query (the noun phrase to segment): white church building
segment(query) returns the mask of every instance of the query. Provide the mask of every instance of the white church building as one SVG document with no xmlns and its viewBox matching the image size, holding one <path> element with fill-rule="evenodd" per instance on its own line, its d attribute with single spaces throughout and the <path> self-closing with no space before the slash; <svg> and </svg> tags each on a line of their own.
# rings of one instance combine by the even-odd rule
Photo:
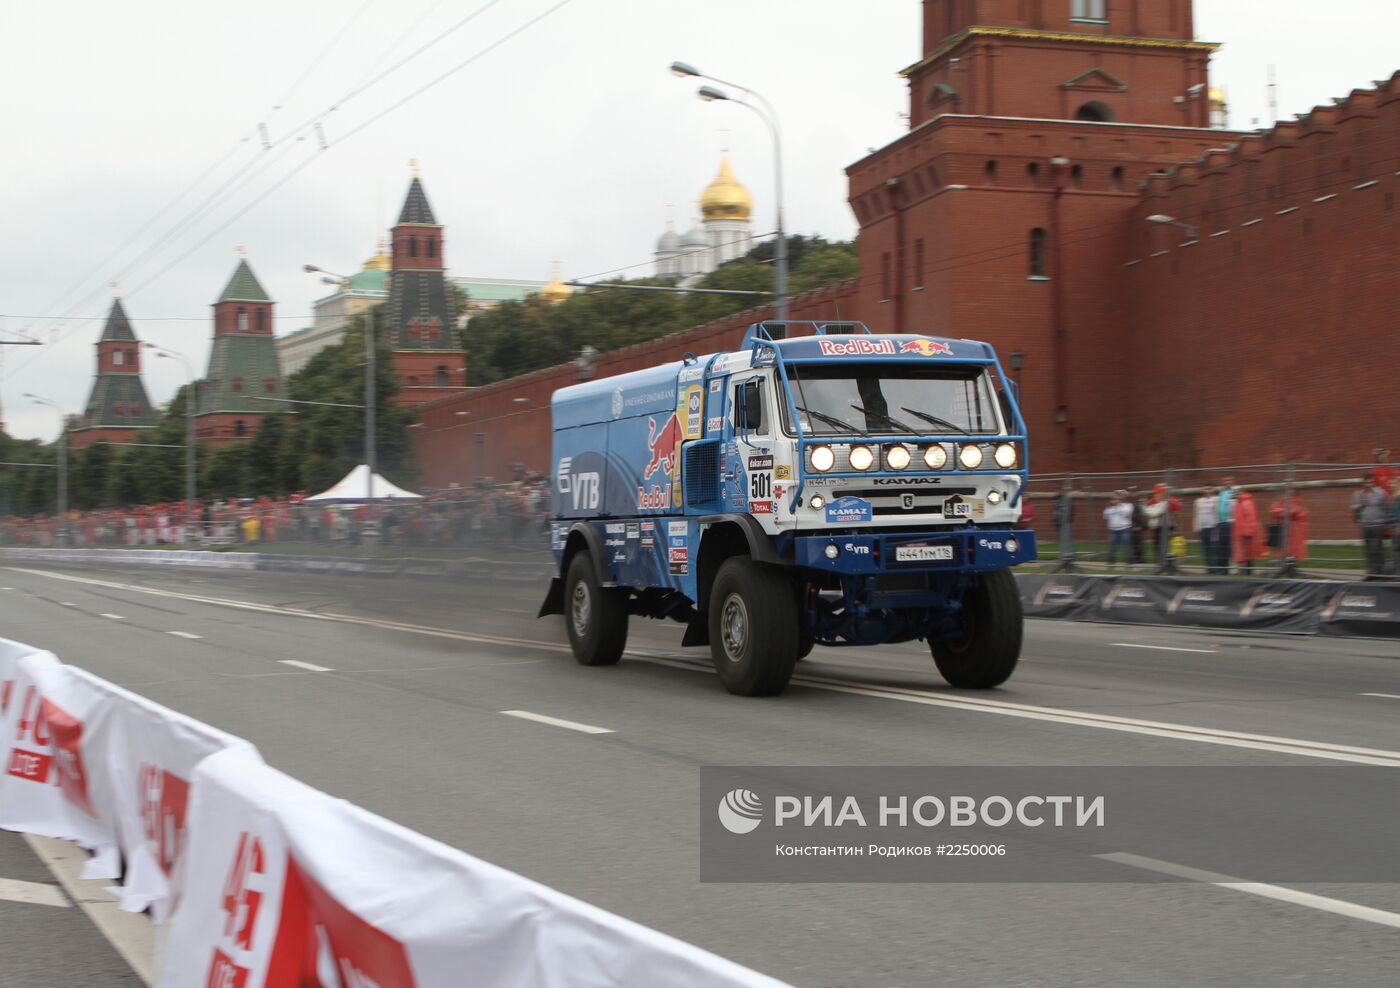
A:
<svg viewBox="0 0 1400 988">
<path fill-rule="evenodd" d="M 657 243 L 655 254 L 656 274 L 660 277 L 672 278 L 683 284 L 693 283 L 726 262 L 744 256 L 753 246 L 751 224 L 752 201 L 748 190 L 735 179 L 731 170 L 728 152 L 724 151 L 717 177 L 705 188 L 700 201 L 700 218 L 687 233 L 677 235 L 670 222 Z"/>
</svg>

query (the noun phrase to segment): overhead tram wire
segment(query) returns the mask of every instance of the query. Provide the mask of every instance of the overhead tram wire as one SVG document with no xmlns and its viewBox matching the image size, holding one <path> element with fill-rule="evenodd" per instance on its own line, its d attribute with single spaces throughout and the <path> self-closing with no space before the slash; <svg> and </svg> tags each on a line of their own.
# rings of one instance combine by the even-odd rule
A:
<svg viewBox="0 0 1400 988">
<path fill-rule="evenodd" d="M 238 149 L 260 134 L 261 125 L 241 139 L 163 207 L 150 217 L 135 233 L 64 291 L 55 302 L 44 308 L 51 309 L 61 308 L 70 296 L 111 260 L 122 253 L 175 205 L 236 153 Z M 274 106 L 272 113 L 282 108 L 371 4 L 374 0 L 366 0 L 346 22 L 340 30 L 312 61 Z M 95 293 L 89 292 L 75 308 L 79 308 Z M 175 229 L 186 228 L 189 224 L 177 223 Z M 127 268 L 143 259 L 144 255 L 140 255 Z M 171 232 L 161 242 L 168 242 Z M 246 173 L 246 165 L 238 174 Z M 203 204 L 194 211 L 199 213 Z"/>
<path fill-rule="evenodd" d="M 360 7 L 353 12 L 340 29 L 311 61 L 301 75 L 291 84 L 286 93 L 275 102 L 271 109 L 271 114 L 280 111 L 290 100 L 314 71 L 325 59 L 372 4 L 375 0 L 364 0 Z"/>
<path fill-rule="evenodd" d="M 413 34 L 434 11 L 442 4 L 445 0 L 433 0 L 410 26 L 401 33 L 380 56 L 367 68 L 354 85 L 358 87 L 373 75 L 379 68 L 407 38 Z"/>
<path fill-rule="evenodd" d="M 163 276 L 238 219 L 254 208 L 298 175 L 324 152 L 340 145 L 369 126 L 492 52 L 569 4 L 573 0 L 559 0 L 553 6 L 525 22 L 401 99 L 363 121 L 316 153 L 307 158 L 180 255 L 135 288 L 133 294 L 145 288 Z"/>
<path fill-rule="evenodd" d="M 329 114 L 356 96 L 366 91 L 411 61 L 419 55 L 473 20 L 481 14 L 498 4 L 502 0 L 489 0 L 487 2 L 368 82 L 356 86 L 319 114 L 310 117 L 300 125 L 281 137 L 269 142 L 263 152 L 269 151 L 293 137 L 311 130 Z M 182 217 L 153 245 L 144 250 L 125 266 L 114 281 L 122 281 L 129 277 L 131 270 L 173 239 L 184 234 L 195 222 L 230 198 L 232 193 L 215 202 L 231 185 L 248 172 L 262 156 L 258 154 L 232 175 L 220 186 L 197 206 Z M 100 295 L 103 290 L 95 287 L 70 307 L 69 312 L 75 312 Z M 261 125 L 244 138 L 227 154 L 218 161 L 220 165 L 241 146 L 259 134 L 262 129 Z M 253 206 L 267 197 L 265 193 L 217 228 L 222 230 Z M 304 162 L 269 189 L 269 193 L 279 188 L 309 162 Z M 45 351 L 41 350 L 22 363 L 21 367 L 41 358 Z M 55 344 L 63 341 L 69 333 L 61 333 Z M 123 249 L 136 239 L 139 233 L 128 240 Z M 198 181 L 187 190 L 176 201 L 198 185 Z M 157 276 L 169 270 L 172 265 L 166 265 Z M 176 263 L 188 256 L 188 252 L 176 259 Z M 174 201 L 159 213 L 164 215 Z M 151 220 L 143 227 L 141 233 L 152 224 Z M 196 246 L 201 246 L 210 238 L 205 238 Z M 143 283 L 142 287 L 151 283 L 152 278 Z M 208 175 L 212 168 L 203 173 Z M 215 204 L 208 210 L 211 202 Z M 71 290 L 64 295 L 71 294 Z"/>
</svg>

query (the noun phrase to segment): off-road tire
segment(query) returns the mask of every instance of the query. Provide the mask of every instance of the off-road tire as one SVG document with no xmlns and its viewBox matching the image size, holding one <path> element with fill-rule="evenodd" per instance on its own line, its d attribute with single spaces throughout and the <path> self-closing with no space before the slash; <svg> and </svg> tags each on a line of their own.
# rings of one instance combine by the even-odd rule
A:
<svg viewBox="0 0 1400 988">
<path fill-rule="evenodd" d="M 768 696 L 780 693 L 789 683 L 799 649 L 798 611 L 795 594 L 787 574 L 779 567 L 757 563 L 747 556 L 733 556 L 720 565 L 710 596 L 708 618 L 712 656 L 721 682 L 730 693 L 745 696 Z"/>
<path fill-rule="evenodd" d="M 964 689 L 991 689 L 1007 681 L 1017 665 L 1023 641 L 1023 617 L 1020 596 L 1009 568 L 982 573 L 975 584 L 966 591 L 959 619 L 961 634 L 955 638 L 929 641 L 930 651 L 941 675 L 952 687 Z"/>
<path fill-rule="evenodd" d="M 572 557 L 566 572 L 563 608 L 567 633 L 574 656 L 581 665 L 602 666 L 617 664 L 624 650 L 628 632 L 628 615 L 626 598 L 623 592 L 599 586 L 591 554 L 582 549 Z"/>
</svg>

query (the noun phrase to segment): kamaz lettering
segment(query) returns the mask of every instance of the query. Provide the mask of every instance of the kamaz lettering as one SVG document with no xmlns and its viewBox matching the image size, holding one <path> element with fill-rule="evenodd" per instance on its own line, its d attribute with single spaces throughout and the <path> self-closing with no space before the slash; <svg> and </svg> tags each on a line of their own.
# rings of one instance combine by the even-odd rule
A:
<svg viewBox="0 0 1400 988">
<path fill-rule="evenodd" d="M 737 695 L 772 695 L 786 687 L 796 661 L 814 646 L 926 641 L 939 672 L 955 687 L 986 689 L 1009 678 L 1020 656 L 1021 612 L 1011 567 L 1035 558 L 1035 533 L 1018 526 L 1028 471 L 1027 437 L 1015 396 L 991 346 L 973 340 L 872 333 L 858 323 L 787 322 L 752 325 L 735 351 L 699 356 L 560 389 L 552 396 L 554 484 L 550 533 L 558 570 L 539 613 L 562 615 L 571 650 L 583 665 L 609 665 L 621 660 L 630 622 L 644 617 L 675 620 L 685 627 L 682 646 L 709 646 L 722 685 Z M 959 452 L 971 435 L 981 448 L 997 450 L 969 470 Z"/>
</svg>

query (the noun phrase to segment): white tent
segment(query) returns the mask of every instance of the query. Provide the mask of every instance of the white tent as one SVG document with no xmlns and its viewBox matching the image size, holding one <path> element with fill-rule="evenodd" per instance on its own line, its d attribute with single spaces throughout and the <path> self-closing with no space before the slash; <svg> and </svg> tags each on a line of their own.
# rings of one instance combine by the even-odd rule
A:
<svg viewBox="0 0 1400 988">
<path fill-rule="evenodd" d="M 367 465 L 363 464 L 357 466 L 340 481 L 324 492 L 304 499 L 308 503 L 345 502 L 364 502 L 370 500 L 371 495 L 374 500 L 413 501 L 422 500 L 422 496 L 398 487 L 377 474 L 373 476 L 372 490 L 369 482 L 370 472 Z"/>
</svg>

